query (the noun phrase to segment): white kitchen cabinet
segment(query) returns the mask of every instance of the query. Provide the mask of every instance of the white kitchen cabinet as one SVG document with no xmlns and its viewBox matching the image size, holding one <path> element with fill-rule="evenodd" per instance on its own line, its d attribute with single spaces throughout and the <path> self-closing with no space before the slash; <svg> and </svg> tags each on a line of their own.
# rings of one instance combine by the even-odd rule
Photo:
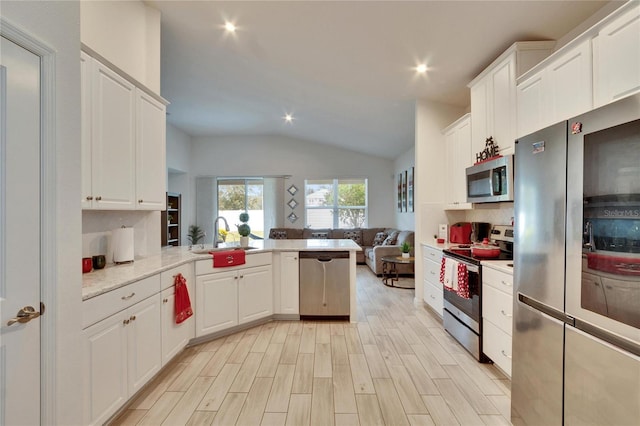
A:
<svg viewBox="0 0 640 426">
<path fill-rule="evenodd" d="M 140 89 L 136 89 L 136 189 L 137 209 L 146 210 L 164 210 L 166 206 L 166 186 L 164 177 L 166 172 L 166 108 L 164 104 L 158 101 Z"/>
<path fill-rule="evenodd" d="M 92 207 L 100 209 L 133 209 L 135 196 L 135 86 L 100 62 L 92 60 L 91 71 L 91 109 L 90 113 L 91 127 L 91 165 Z"/>
<path fill-rule="evenodd" d="M 550 53 L 556 42 L 516 42 L 469 84 L 471 100 L 472 141 L 471 145 L 473 160 L 477 162 L 476 155 L 485 149 L 486 138 L 492 137 L 495 144 L 499 146 L 501 155 L 513 154 L 516 135 L 516 78 L 521 75 L 539 62 Z"/>
<path fill-rule="evenodd" d="M 447 175 L 446 181 L 448 185 L 447 192 L 446 209 L 450 210 L 455 209 L 472 209 L 472 204 L 466 202 L 466 168 L 472 165 L 471 146 L 471 129 L 472 127 L 470 114 L 466 114 L 444 130 L 446 149 Z"/>
<path fill-rule="evenodd" d="M 229 271 L 199 276 L 196 279 L 196 338 L 229 328 L 238 324 L 238 275 L 237 271 Z"/>
<path fill-rule="evenodd" d="M 193 310 L 195 311 L 195 281 L 193 277 L 193 265 L 189 263 L 161 273 L 161 284 L 162 290 L 161 297 L 162 345 L 161 354 L 163 366 L 173 359 L 188 343 L 191 339 L 195 337 L 195 314 L 178 325 L 175 321 L 175 291 L 174 282 L 176 273 L 181 273 L 185 278 L 187 282 L 187 286 Z"/>
<path fill-rule="evenodd" d="M 166 108 L 165 104 L 135 85 L 132 81 L 86 53 L 81 51 L 81 116 L 82 200 L 82 209 L 117 210 L 161 210 L 165 208 L 166 178 Z"/>
<path fill-rule="evenodd" d="M 284 314 L 299 315 L 299 252 L 280 252 L 280 275 L 279 279 L 280 291 L 280 297 L 279 295 L 280 305 L 279 314 Z"/>
<path fill-rule="evenodd" d="M 640 2 L 630 2 L 626 11 L 601 28 L 593 41 L 594 57 L 594 73 L 595 107 L 601 106 L 640 91 Z"/>
<path fill-rule="evenodd" d="M 591 40 L 587 38 L 575 45 L 568 46 L 550 57 L 543 67 L 517 85 L 517 101 L 518 129 L 517 136 L 523 136 L 555 123 L 586 112 L 593 108 L 593 94 Z"/>
<path fill-rule="evenodd" d="M 84 389 L 85 424 L 102 424 L 153 376 L 159 371 L 161 365 L 160 346 L 161 337 L 160 324 L 160 298 L 156 294 L 83 330 L 83 339 L 85 352 L 83 374 L 85 384 Z"/>
<path fill-rule="evenodd" d="M 238 287 L 238 323 L 243 324 L 263 318 L 267 317 L 273 314 L 273 287 L 272 266 L 260 266 L 262 267 L 248 268 L 239 272 Z"/>
<path fill-rule="evenodd" d="M 483 263 L 482 274 L 482 307 L 483 341 L 483 352 L 503 371 L 510 377 L 511 373 L 513 302 L 513 278 L 512 274 L 505 273 Z"/>
<path fill-rule="evenodd" d="M 424 244 L 422 245 L 423 259 L 423 270 L 424 274 L 423 283 L 424 293 L 423 297 L 426 304 L 435 312 L 442 317 L 443 313 L 443 287 L 440 281 L 440 270 L 442 258 L 442 251 Z"/>
</svg>

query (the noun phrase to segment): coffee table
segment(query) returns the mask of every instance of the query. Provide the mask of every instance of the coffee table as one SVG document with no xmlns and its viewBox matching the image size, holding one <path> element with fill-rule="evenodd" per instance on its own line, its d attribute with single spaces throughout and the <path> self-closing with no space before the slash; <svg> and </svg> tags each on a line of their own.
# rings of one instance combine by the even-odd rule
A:
<svg viewBox="0 0 640 426">
<path fill-rule="evenodd" d="M 415 257 L 404 258 L 401 256 L 385 256 L 381 258 L 382 262 L 382 280 L 383 284 L 390 287 L 406 289 L 415 289 L 415 282 L 413 286 L 402 286 L 394 285 L 394 282 L 398 282 L 399 278 L 399 274 L 397 268 L 398 264 L 415 264 Z"/>
</svg>

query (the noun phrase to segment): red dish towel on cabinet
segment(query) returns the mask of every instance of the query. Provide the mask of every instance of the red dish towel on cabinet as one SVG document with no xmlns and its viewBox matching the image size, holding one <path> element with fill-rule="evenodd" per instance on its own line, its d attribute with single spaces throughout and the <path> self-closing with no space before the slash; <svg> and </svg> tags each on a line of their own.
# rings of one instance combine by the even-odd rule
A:
<svg viewBox="0 0 640 426">
<path fill-rule="evenodd" d="M 187 286 L 186 279 L 179 273 L 174 277 L 175 295 L 175 319 L 177 325 L 181 323 L 193 315 L 190 299 Z"/>
</svg>

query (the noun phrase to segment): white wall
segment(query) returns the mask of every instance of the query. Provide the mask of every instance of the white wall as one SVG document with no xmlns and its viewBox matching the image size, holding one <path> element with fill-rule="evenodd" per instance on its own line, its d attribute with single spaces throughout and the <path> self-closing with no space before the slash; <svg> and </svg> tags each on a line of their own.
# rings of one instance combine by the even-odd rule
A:
<svg viewBox="0 0 640 426">
<path fill-rule="evenodd" d="M 44 423 L 65 425 L 82 424 L 82 377 L 79 373 L 82 363 L 81 328 L 77 313 L 81 311 L 81 290 L 82 284 L 80 262 L 81 255 L 80 164 L 80 76 L 79 59 L 80 29 L 79 25 L 80 15 L 78 2 L 3 2 L 1 11 L 4 18 L 41 40 L 55 51 L 55 97 L 54 114 L 56 166 L 55 195 L 56 234 L 55 253 L 56 276 L 54 288 L 47 289 L 55 294 L 56 306 L 48 306 L 43 322 L 50 318 L 56 318 L 56 343 L 55 364 L 50 366 L 45 374 L 50 377 L 55 375 L 51 397 L 55 399 L 54 417 L 46 419 Z M 38 391 L 37 384 L 30 383 L 34 388 Z"/>
<path fill-rule="evenodd" d="M 81 41 L 118 67 L 156 93 L 160 95 L 160 25 L 161 15 L 159 11 L 146 5 L 140 1 L 101 1 L 81 0 Z"/>
<path fill-rule="evenodd" d="M 368 227 L 389 226 L 395 224 L 394 211 L 395 205 L 394 195 L 393 160 L 371 156 L 327 145 L 283 137 L 271 136 L 249 136 L 243 137 L 192 138 L 191 171 L 192 177 L 203 176 L 259 176 L 292 175 L 285 182 L 286 189 L 294 183 L 300 191 L 293 197 L 299 204 L 294 211 L 301 218 L 293 224 L 284 219 L 285 226 L 304 227 L 304 179 L 311 179 L 346 177 L 359 177 L 368 179 L 369 193 L 369 216 Z M 292 211 L 287 205 L 283 215 L 288 216 Z M 285 192 L 284 203 L 288 202 L 292 197 Z"/>
<path fill-rule="evenodd" d="M 415 203 L 414 206 L 414 211 L 399 212 L 397 208 L 397 197 L 394 211 L 395 219 L 395 228 L 403 230 L 415 230 Z M 398 174 L 410 171 L 412 167 L 415 168 L 415 148 L 413 148 L 399 156 L 394 161 L 394 176 L 397 176 Z M 394 181 L 392 189 L 394 196 L 397 192 L 396 185 L 396 181 Z M 414 192 L 415 190 L 415 169 L 414 171 Z"/>
</svg>

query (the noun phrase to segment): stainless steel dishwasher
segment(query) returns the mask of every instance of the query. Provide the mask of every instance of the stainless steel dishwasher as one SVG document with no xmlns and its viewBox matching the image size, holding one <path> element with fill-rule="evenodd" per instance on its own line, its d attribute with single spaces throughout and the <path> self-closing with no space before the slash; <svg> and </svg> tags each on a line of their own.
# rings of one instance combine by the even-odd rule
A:
<svg viewBox="0 0 640 426">
<path fill-rule="evenodd" d="M 301 317 L 348 317 L 350 313 L 350 295 L 349 252 L 343 251 L 334 251 L 306 252 L 300 252 L 299 279 L 300 298 L 299 309 Z"/>
</svg>

